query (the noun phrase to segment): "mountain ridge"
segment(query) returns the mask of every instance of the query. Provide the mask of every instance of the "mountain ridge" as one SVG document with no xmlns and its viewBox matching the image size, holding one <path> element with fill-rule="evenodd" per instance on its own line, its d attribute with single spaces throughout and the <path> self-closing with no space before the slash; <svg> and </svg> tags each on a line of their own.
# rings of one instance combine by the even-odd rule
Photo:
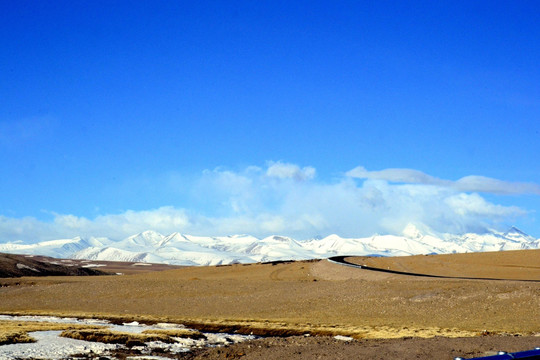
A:
<svg viewBox="0 0 540 360">
<path fill-rule="evenodd" d="M 260 239 L 250 235 L 208 236 L 195 236 L 176 232 L 166 235 L 150 230 L 135 234 L 119 241 L 114 241 L 106 238 L 82 237 L 44 241 L 33 244 L 8 243 L 0 244 L 0 252 L 52 256 L 50 257 L 97 260 L 147 262 L 177 265 L 221 265 L 235 263 L 247 263 L 286 260 L 303 260 L 341 255 L 378 256 L 394 256 L 495 251 L 507 250 L 540 249 L 540 241 L 513 226 L 505 232 L 491 230 L 483 234 L 469 233 L 459 235 L 434 233 L 427 229 L 408 224 L 400 235 L 374 235 L 362 238 L 348 238 L 333 234 L 320 238 L 305 240 L 296 240 L 287 236 L 271 235 Z"/>
</svg>

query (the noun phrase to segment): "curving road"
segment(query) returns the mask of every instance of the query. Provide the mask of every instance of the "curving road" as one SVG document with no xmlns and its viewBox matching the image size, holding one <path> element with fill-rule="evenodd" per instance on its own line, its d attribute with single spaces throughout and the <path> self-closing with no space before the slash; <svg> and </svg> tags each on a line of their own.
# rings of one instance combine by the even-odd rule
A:
<svg viewBox="0 0 540 360">
<path fill-rule="evenodd" d="M 471 277 L 443 276 L 445 275 L 434 275 L 418 273 L 408 272 L 372 267 L 364 265 L 360 265 L 352 263 L 344 259 L 352 256 L 335 256 L 327 259 L 329 262 L 341 265 L 357 268 L 365 270 L 381 272 L 402 275 L 433 278 L 454 279 L 477 280 L 486 280 L 509 281 L 536 282 L 540 282 L 540 280 L 533 280 L 511 279 L 493 278 Z"/>
</svg>

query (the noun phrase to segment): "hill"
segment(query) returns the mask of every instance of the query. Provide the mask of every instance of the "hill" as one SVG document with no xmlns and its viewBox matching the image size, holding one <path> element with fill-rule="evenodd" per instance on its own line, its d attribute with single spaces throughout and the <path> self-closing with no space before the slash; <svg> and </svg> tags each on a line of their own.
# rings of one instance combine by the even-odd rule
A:
<svg viewBox="0 0 540 360">
<path fill-rule="evenodd" d="M 61 262 L 57 259 L 41 257 L 36 258 L 31 255 L 17 255 L 0 253 L 0 278 L 5 278 L 29 276 L 37 276 L 41 277 L 50 276 L 79 276 L 102 275 L 108 275 L 109 273 L 87 267 L 74 265 L 69 261 L 65 260 Z"/>
</svg>

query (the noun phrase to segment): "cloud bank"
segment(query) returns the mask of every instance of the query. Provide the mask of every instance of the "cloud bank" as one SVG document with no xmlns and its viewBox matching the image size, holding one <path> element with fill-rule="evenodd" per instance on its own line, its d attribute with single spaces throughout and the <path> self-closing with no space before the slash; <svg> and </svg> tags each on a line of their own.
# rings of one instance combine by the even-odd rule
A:
<svg viewBox="0 0 540 360">
<path fill-rule="evenodd" d="M 377 171 L 369 171 L 360 166 L 347 172 L 347 176 L 362 179 L 371 179 L 384 180 L 389 182 L 430 185 L 434 185 L 453 189 L 457 191 L 470 192 L 475 192 L 510 195 L 525 194 L 529 194 L 540 195 L 540 185 L 532 183 L 509 182 L 482 176 L 466 176 L 455 181 L 440 179 L 429 175 L 417 170 L 396 168 Z"/>
<path fill-rule="evenodd" d="M 277 234 L 303 239 L 336 233 L 342 236 L 356 237 L 390 233 L 397 234 L 409 223 L 422 224 L 437 232 L 459 233 L 480 232 L 526 214 L 526 210 L 513 206 L 502 206 L 487 200 L 478 193 L 509 194 L 540 194 L 539 186 L 535 184 L 509 182 L 478 176 L 467 176 L 455 181 L 440 179 L 413 169 L 389 169 L 378 171 L 369 171 L 362 167 L 354 168 L 332 182 L 317 181 L 315 168 L 280 162 L 272 162 L 263 167 L 251 166 L 239 171 L 217 169 L 204 171 L 189 190 L 192 196 L 205 204 L 203 208 L 178 204 L 142 211 L 129 210 L 122 213 L 102 215 L 92 219 L 68 214 L 54 214 L 54 221 L 46 222 L 31 218 L 13 218 L 0 216 L 0 242 L 16 241 L 31 242 L 43 240 L 84 236 L 106 237 L 117 240 L 148 229 L 166 233 L 179 232 L 197 235 L 225 235 L 246 233 L 261 237 Z"/>
</svg>

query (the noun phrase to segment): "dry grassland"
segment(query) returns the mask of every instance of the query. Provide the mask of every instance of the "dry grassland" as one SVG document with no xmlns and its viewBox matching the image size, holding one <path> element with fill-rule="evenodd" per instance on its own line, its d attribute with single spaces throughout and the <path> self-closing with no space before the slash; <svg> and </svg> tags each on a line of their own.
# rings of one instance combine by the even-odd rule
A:
<svg viewBox="0 0 540 360">
<path fill-rule="evenodd" d="M 124 276 L 90 277 L 21 278 L 15 287 L 15 280 L 3 279 L 4 287 L 0 288 L 0 313 L 42 314 L 160 322 L 178 322 L 199 330 L 212 331 L 233 331 L 266 335 L 324 334 L 331 335 L 348 335 L 358 338 L 376 338 L 452 336 L 472 336 L 489 333 L 540 334 L 540 282 L 467 280 L 422 278 L 379 273 L 342 266 L 323 260 L 277 264 L 258 264 L 215 267 L 192 267 L 175 270 Z M 502 265 L 518 278 L 527 277 L 529 270 L 535 279 L 540 259 L 540 251 L 520 251 L 491 254 L 470 254 L 472 263 L 487 266 Z M 427 267 L 461 269 L 461 255 L 385 259 L 387 267 L 394 266 L 399 270 L 420 268 L 433 271 Z M 414 267 L 415 259 L 429 259 L 430 264 Z M 486 277 L 497 277 L 505 273 L 498 270 L 494 273 L 488 271 Z"/>
<path fill-rule="evenodd" d="M 350 261 L 362 265 L 405 272 L 419 273 L 442 276 L 515 279 L 520 280 L 535 280 L 540 281 L 540 250 L 531 250 L 527 251 L 513 251 L 436 255 L 422 255 L 390 258 L 380 257 L 353 257 L 347 259 Z"/>
<path fill-rule="evenodd" d="M 92 331 L 96 331 L 101 328 L 99 326 L 95 326 L 71 324 L 67 324 L 44 322 L 13 321 L 12 321 L 0 320 L 0 345 L 18 343 L 28 343 L 36 341 L 29 336 L 28 337 L 28 332 L 49 330 L 58 330 L 79 329 L 83 328 Z"/>
</svg>

